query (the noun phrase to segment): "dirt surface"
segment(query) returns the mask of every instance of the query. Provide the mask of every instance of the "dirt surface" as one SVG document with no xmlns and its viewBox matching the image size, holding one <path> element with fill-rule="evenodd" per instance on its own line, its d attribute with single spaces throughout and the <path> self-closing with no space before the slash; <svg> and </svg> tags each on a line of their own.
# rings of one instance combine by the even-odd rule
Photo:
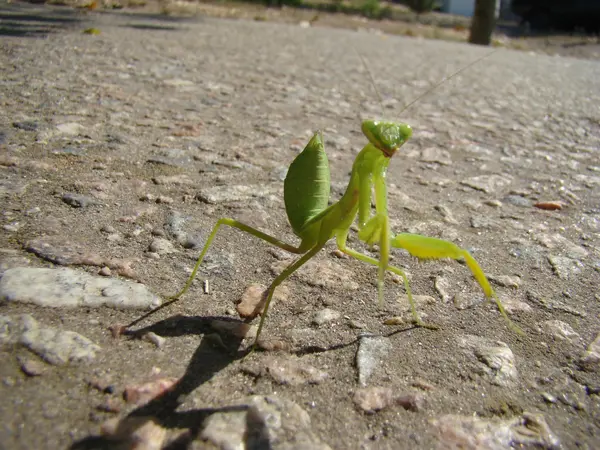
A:
<svg viewBox="0 0 600 450">
<path fill-rule="evenodd" d="M 0 310 L 0 448 L 130 448 L 136 438 L 140 448 L 331 448 L 335 449 L 524 448 L 600 448 L 599 306 L 600 258 L 600 65 L 595 61 L 501 49 L 447 82 L 404 112 L 402 107 L 445 77 L 490 51 L 462 44 L 337 29 L 211 18 L 177 19 L 129 12 L 95 13 L 1 2 L 0 81 L 0 137 L 3 215 L 0 251 L 4 276 L 19 267 L 75 269 L 94 276 L 70 285 L 30 281 L 17 286 L 39 288 L 34 294 L 8 294 L 5 282 Z M 388 169 L 389 211 L 393 232 L 415 232 L 451 240 L 472 252 L 523 335 L 510 330 L 493 303 L 488 303 L 465 265 L 452 261 L 419 262 L 397 249 L 391 262 L 408 273 L 420 316 L 440 326 L 437 331 L 411 326 L 403 285 L 388 275 L 383 309 L 377 305 L 376 268 L 336 255 L 333 242 L 280 288 L 262 336 L 275 351 L 258 351 L 242 359 L 251 339 L 241 341 L 214 320 L 237 323 L 236 303 L 253 282 L 266 286 L 291 259 L 286 253 L 238 230 L 220 229 L 194 285 L 181 301 L 137 323 L 138 335 L 114 337 L 110 329 L 140 317 L 145 310 L 98 306 L 89 301 L 70 308 L 49 306 L 49 297 L 58 299 L 101 280 L 133 279 L 157 294 L 169 295 L 181 288 L 217 218 L 233 217 L 292 244 L 298 242 L 287 223 L 282 194 L 284 171 L 317 129 L 323 131 L 331 169 L 333 201 L 343 193 L 355 156 L 367 141 L 360 131 L 360 118 L 400 120 L 413 126 L 413 138 L 396 153 Z M 48 346 L 68 341 L 83 345 L 63 362 Z M 141 407 L 135 400 L 143 390 L 165 393 Z M 353 229 L 349 246 L 376 257 L 377 253 L 359 242 Z M 364 57 L 383 100 L 379 103 L 371 79 L 357 54 Z M 384 325 L 390 317 L 401 318 L 399 325 Z"/>
</svg>

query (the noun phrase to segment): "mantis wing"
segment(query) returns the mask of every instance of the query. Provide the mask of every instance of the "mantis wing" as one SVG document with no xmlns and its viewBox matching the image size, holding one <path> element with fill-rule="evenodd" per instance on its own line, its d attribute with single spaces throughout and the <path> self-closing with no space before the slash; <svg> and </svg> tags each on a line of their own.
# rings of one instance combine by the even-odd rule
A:
<svg viewBox="0 0 600 450">
<path fill-rule="evenodd" d="M 296 235 L 303 237 L 302 232 L 309 221 L 327 208 L 330 194 L 330 176 L 328 160 L 324 150 L 321 133 L 317 132 L 304 149 L 291 164 L 284 182 L 284 200 L 289 221 Z"/>
</svg>

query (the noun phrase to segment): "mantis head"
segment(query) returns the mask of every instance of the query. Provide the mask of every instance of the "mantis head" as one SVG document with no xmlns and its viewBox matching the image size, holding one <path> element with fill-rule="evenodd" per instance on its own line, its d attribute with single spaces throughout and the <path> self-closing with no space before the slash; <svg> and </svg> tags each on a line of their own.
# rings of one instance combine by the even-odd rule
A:
<svg viewBox="0 0 600 450">
<path fill-rule="evenodd" d="M 412 128 L 407 124 L 391 122 L 383 122 L 372 120 L 366 120 L 362 122 L 362 131 L 368 139 L 370 143 L 380 150 L 388 157 L 393 156 L 397 149 L 405 143 L 412 135 Z"/>
</svg>

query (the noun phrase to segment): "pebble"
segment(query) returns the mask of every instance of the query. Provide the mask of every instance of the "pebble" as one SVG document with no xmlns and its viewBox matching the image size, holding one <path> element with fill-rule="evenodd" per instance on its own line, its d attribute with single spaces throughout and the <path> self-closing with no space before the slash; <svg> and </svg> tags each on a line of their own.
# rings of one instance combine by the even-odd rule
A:
<svg viewBox="0 0 600 450">
<path fill-rule="evenodd" d="M 481 418 L 476 414 L 463 416 L 450 414 L 435 418 L 431 422 L 438 432 L 441 448 L 459 448 L 467 450 L 485 449 L 496 450 L 520 447 L 539 447 L 550 450 L 558 450 L 562 448 L 559 439 L 550 429 L 543 415 L 524 412 L 522 415 L 508 419 L 493 419 Z"/>
<path fill-rule="evenodd" d="M 253 448 L 331 450 L 327 444 L 320 440 L 317 434 L 313 431 L 309 414 L 297 404 L 278 395 L 254 396 L 244 400 L 237 409 L 232 407 L 230 412 L 217 412 L 211 415 L 205 420 L 199 438 L 221 449 L 241 449 L 249 447 Z M 290 443 L 290 432 L 293 437 Z"/>
<path fill-rule="evenodd" d="M 538 202 L 534 204 L 535 207 L 539 209 L 547 210 L 552 211 L 559 210 L 563 209 L 564 206 L 562 202 L 558 201 L 548 201 L 544 202 Z"/>
<path fill-rule="evenodd" d="M 443 165 L 451 165 L 452 161 L 451 154 L 447 150 L 436 147 L 431 147 L 422 150 L 420 160 L 424 162 L 434 162 Z"/>
<path fill-rule="evenodd" d="M 325 260 L 312 260 L 305 264 L 302 269 L 295 273 L 295 276 L 308 285 L 332 290 L 337 292 L 341 289 L 352 290 L 358 290 L 359 284 L 355 281 L 356 277 L 354 272 L 348 268 L 348 265 L 327 259 Z M 291 260 L 281 260 L 273 263 L 269 268 L 275 276 L 281 273 L 291 262 Z"/>
<path fill-rule="evenodd" d="M 500 286 L 513 288 L 518 289 L 521 284 L 521 276 L 514 276 L 502 275 L 498 276 L 488 275 L 487 277 L 489 281 L 493 281 L 496 284 Z"/>
<path fill-rule="evenodd" d="M 512 204 L 512 205 L 525 208 L 530 208 L 532 205 L 532 201 L 522 196 L 518 195 L 509 195 L 505 197 L 504 197 L 503 201 L 506 203 Z"/>
<path fill-rule="evenodd" d="M 39 123 L 36 121 L 18 121 L 12 123 L 13 127 L 26 131 L 37 131 L 39 127 Z"/>
<path fill-rule="evenodd" d="M 143 335 L 143 339 L 153 344 L 158 348 L 163 348 L 166 341 L 166 339 L 165 338 L 160 336 L 153 332 L 148 332 Z"/>
<path fill-rule="evenodd" d="M 567 257 L 553 255 L 549 255 L 548 260 L 553 269 L 554 273 L 561 279 L 566 280 L 574 278 L 578 276 L 582 272 L 584 268 L 584 264 L 577 260 Z"/>
<path fill-rule="evenodd" d="M 178 251 L 170 241 L 166 239 L 162 238 L 156 238 L 149 244 L 148 251 L 152 253 L 156 253 L 160 255 L 164 255 L 168 254 L 177 253 Z"/>
<path fill-rule="evenodd" d="M 366 413 L 373 413 L 379 411 L 388 407 L 397 405 L 412 411 L 421 411 L 424 406 L 424 396 L 419 393 L 398 393 L 393 389 L 385 387 L 368 387 L 358 389 L 354 395 L 353 400 L 356 405 Z"/>
<path fill-rule="evenodd" d="M 358 380 L 360 386 L 366 386 L 369 380 L 377 368 L 381 367 L 382 364 L 392 347 L 389 338 L 373 336 L 362 336 L 359 341 L 359 347 L 356 356 L 356 364 L 358 371 Z"/>
<path fill-rule="evenodd" d="M 10 302 L 30 303 L 46 307 L 93 307 L 108 306 L 120 309 L 153 309 L 161 305 L 162 300 L 150 291 L 142 284 L 119 279 L 94 276 L 80 270 L 65 268 L 54 269 L 17 267 L 5 271 L 3 276 L 0 280 L 0 299 Z"/>
<path fill-rule="evenodd" d="M 210 324 L 211 328 L 212 328 L 220 333 L 224 333 L 228 335 L 243 339 L 246 338 L 250 339 L 254 339 L 256 335 L 257 331 L 257 326 L 252 325 L 245 323 L 236 321 L 218 320 L 213 320 Z"/>
<path fill-rule="evenodd" d="M 260 361 L 260 368 L 257 372 L 263 376 L 267 375 L 277 383 L 283 385 L 298 386 L 308 384 L 320 384 L 329 378 L 328 373 L 319 369 L 307 363 L 304 359 L 291 355 L 287 356 L 274 356 L 268 357 Z"/>
<path fill-rule="evenodd" d="M 126 386 L 123 394 L 126 402 L 139 407 L 146 404 L 155 398 L 164 394 L 167 392 L 172 391 L 179 380 L 176 378 L 162 378 L 139 384 L 134 384 Z"/>
<path fill-rule="evenodd" d="M 21 369 L 26 375 L 31 377 L 38 376 L 42 375 L 46 370 L 46 366 L 41 361 L 29 358 L 24 358 L 19 360 Z M 2 320 L 0 315 L 0 321 Z"/>
<path fill-rule="evenodd" d="M 240 202 L 249 201 L 255 198 L 264 198 L 273 195 L 279 194 L 281 187 L 278 185 L 229 185 L 225 186 L 216 186 L 199 190 L 197 195 L 197 199 L 210 204 L 218 204 L 230 202 Z"/>
<path fill-rule="evenodd" d="M 469 335 L 459 338 L 459 345 L 472 353 L 479 362 L 479 366 L 486 375 L 490 382 L 495 385 L 509 387 L 514 385 L 518 379 L 518 374 L 514 354 L 507 344 L 499 341 L 493 341 L 482 337 Z"/>
<path fill-rule="evenodd" d="M 147 416 L 128 416 L 123 419 L 114 418 L 103 423 L 101 427 L 101 432 L 103 436 L 110 438 L 111 448 L 123 448 L 139 450 L 161 450 L 166 439 L 167 435 L 167 430 L 160 425 L 158 419 Z"/>
<path fill-rule="evenodd" d="M 78 123 L 72 122 L 66 123 L 56 125 L 56 130 L 61 134 L 71 136 L 76 136 L 84 132 L 86 127 Z"/>
<path fill-rule="evenodd" d="M 590 343 L 587 349 L 584 353 L 580 360 L 580 364 L 585 370 L 592 371 L 597 371 L 600 367 L 600 334 L 598 334 L 594 340 Z"/>
<path fill-rule="evenodd" d="M 115 270 L 119 275 L 130 278 L 136 278 L 136 275 L 131 266 L 135 260 L 127 259 L 106 258 L 96 253 L 91 252 L 86 245 L 71 241 L 58 236 L 45 236 L 28 241 L 25 245 L 25 249 L 43 259 L 58 265 L 87 265 L 101 267 L 106 266 Z"/>
<path fill-rule="evenodd" d="M 559 341 L 566 341 L 570 342 L 574 340 L 578 340 L 580 336 L 579 334 L 575 332 L 571 326 L 565 322 L 558 320 L 549 320 L 541 323 L 539 329 L 539 331 L 546 334 L 551 336 L 555 339 Z"/>
<path fill-rule="evenodd" d="M 82 363 L 90 363 L 96 356 L 96 354 L 101 348 L 85 337 L 75 332 L 62 330 L 55 328 L 41 326 L 31 315 L 25 314 L 17 316 L 0 316 L 0 344 L 20 344 L 32 351 L 50 364 L 61 366 Z"/>
<path fill-rule="evenodd" d="M 72 193 L 66 193 L 61 196 L 62 201 L 71 206 L 77 208 L 84 208 L 89 206 L 98 204 L 98 202 L 92 197 L 80 194 Z"/>
<path fill-rule="evenodd" d="M 469 178 L 461 182 L 461 184 L 465 185 L 477 190 L 482 191 L 488 194 L 496 193 L 511 184 L 512 180 L 512 177 L 494 174 L 492 175 L 483 175 Z"/>
<path fill-rule="evenodd" d="M 252 284 L 246 288 L 241 297 L 236 307 L 238 314 L 243 318 L 254 318 L 262 312 L 266 300 L 265 293 L 266 289 L 265 286 L 257 284 Z"/>
<path fill-rule="evenodd" d="M 329 308 L 325 308 L 318 311 L 312 316 L 311 323 L 317 326 L 321 326 L 334 321 L 338 320 L 342 315 L 340 312 Z"/>
</svg>

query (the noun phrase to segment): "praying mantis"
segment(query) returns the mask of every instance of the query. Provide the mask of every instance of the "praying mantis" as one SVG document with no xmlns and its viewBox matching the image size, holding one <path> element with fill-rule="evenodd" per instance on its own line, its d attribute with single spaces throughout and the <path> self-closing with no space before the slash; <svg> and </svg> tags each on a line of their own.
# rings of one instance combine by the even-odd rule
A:
<svg viewBox="0 0 600 450">
<path fill-rule="evenodd" d="M 303 150 L 290 165 L 284 181 L 284 203 L 289 222 L 294 232 L 301 239 L 298 246 L 291 245 L 248 225 L 230 218 L 221 218 L 215 224 L 184 287 L 176 294 L 170 297 L 171 302 L 176 301 L 188 291 L 219 229 L 224 225 L 238 229 L 286 251 L 300 256 L 276 277 L 266 291 L 254 345 L 258 342 L 265 323 L 270 304 L 277 287 L 318 253 L 334 237 L 338 248 L 343 253 L 358 260 L 378 267 L 377 285 L 379 305 L 383 307 L 384 287 L 384 278 L 387 271 L 402 277 L 414 323 L 419 327 L 438 328 L 422 321 L 417 312 L 407 276 L 401 269 L 389 264 L 391 248 L 405 249 L 411 255 L 420 259 L 445 259 L 464 260 L 488 300 L 493 299 L 510 328 L 518 333 L 522 333 L 519 327 L 513 324 L 479 264 L 468 251 L 446 240 L 409 233 L 392 234 L 388 215 L 386 171 L 393 156 L 412 137 L 412 129 L 408 124 L 385 121 L 365 120 L 362 124 L 362 131 L 368 142 L 355 159 L 347 188 L 339 200 L 328 206 L 330 194 L 330 172 L 321 132 L 316 132 Z M 377 244 L 379 248 L 379 260 L 347 247 L 347 239 L 350 229 L 357 217 L 358 239 L 369 245 Z M 491 54 L 491 52 L 441 81 L 405 107 L 403 111 L 444 82 Z M 375 204 L 375 213 L 371 207 L 373 199 Z"/>
</svg>

